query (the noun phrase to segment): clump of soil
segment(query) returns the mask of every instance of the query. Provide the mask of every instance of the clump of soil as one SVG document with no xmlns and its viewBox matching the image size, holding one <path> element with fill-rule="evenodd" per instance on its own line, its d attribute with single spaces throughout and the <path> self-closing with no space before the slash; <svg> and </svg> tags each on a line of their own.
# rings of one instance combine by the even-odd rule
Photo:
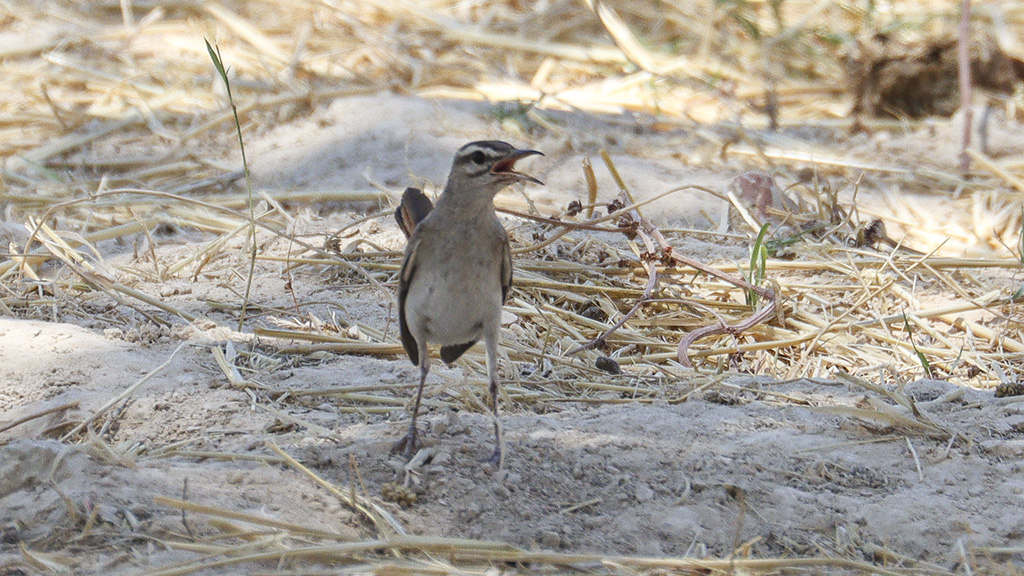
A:
<svg viewBox="0 0 1024 576">
<path fill-rule="evenodd" d="M 855 97 L 853 113 L 866 115 L 920 118 L 927 116 L 951 116 L 960 106 L 958 75 L 958 39 L 955 30 L 948 29 L 920 38 L 909 38 L 907 33 L 877 32 L 853 41 L 844 58 L 850 88 Z M 972 81 L 975 86 L 1001 93 L 1011 93 L 1017 83 L 1024 79 L 1024 62 L 1004 51 L 994 36 L 987 34 L 974 34 L 969 47 Z"/>
</svg>

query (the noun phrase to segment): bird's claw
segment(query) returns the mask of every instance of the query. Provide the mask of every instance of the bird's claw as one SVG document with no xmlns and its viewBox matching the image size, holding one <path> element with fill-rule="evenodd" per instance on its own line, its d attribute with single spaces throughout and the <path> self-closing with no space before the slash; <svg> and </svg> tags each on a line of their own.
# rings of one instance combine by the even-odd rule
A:
<svg viewBox="0 0 1024 576">
<path fill-rule="evenodd" d="M 407 459 L 411 458 L 416 452 L 419 446 L 416 430 L 413 428 L 397 442 L 392 446 L 391 451 L 392 454 L 400 454 Z"/>
<path fill-rule="evenodd" d="M 502 467 L 503 459 L 502 451 L 500 446 L 496 446 L 494 452 L 485 461 L 486 464 L 490 464 L 495 466 L 499 471 Z"/>
</svg>

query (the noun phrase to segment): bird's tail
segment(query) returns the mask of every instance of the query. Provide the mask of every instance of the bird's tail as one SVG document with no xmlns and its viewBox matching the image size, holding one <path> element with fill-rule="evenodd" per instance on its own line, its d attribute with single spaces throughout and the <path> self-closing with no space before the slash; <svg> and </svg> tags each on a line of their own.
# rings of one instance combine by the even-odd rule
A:
<svg viewBox="0 0 1024 576">
<path fill-rule="evenodd" d="M 433 209 L 433 205 L 430 199 L 418 188 L 409 187 L 404 190 L 400 204 L 395 211 L 395 218 L 399 227 L 407 237 L 410 237 L 417 224 L 425 218 Z"/>
</svg>

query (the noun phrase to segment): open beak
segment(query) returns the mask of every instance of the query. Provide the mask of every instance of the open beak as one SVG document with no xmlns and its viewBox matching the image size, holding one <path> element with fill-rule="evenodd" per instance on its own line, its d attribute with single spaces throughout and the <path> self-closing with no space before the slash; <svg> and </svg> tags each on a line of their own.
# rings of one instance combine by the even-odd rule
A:
<svg viewBox="0 0 1024 576">
<path fill-rule="evenodd" d="M 522 158 L 533 155 L 542 155 L 544 154 L 536 150 L 516 150 L 503 159 L 495 163 L 491 170 L 492 173 L 499 175 L 508 176 L 516 180 L 527 181 L 542 185 L 543 182 L 532 176 L 521 173 L 514 170 L 514 166 L 517 161 Z"/>
</svg>

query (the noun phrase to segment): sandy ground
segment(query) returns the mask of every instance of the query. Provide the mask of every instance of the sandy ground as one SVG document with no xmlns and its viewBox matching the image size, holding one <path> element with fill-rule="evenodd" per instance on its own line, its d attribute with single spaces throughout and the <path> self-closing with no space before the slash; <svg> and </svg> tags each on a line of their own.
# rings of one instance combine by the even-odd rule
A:
<svg viewBox="0 0 1024 576">
<path fill-rule="evenodd" d="M 905 567 L 915 560 L 947 570 L 1023 567 L 987 549 L 1024 546 L 1024 478 L 1022 474 L 1024 403 L 942 381 L 916 381 L 890 387 L 914 400 L 922 415 L 952 435 L 906 424 L 920 420 L 884 396 L 852 383 L 817 379 L 786 381 L 750 375 L 664 379 L 657 395 L 636 400 L 622 390 L 583 394 L 577 400 L 504 403 L 507 461 L 502 471 L 482 462 L 491 450 L 491 427 L 482 403 L 485 387 L 474 362 L 431 372 L 421 423 L 433 458 L 409 475 L 388 448 L 404 432 L 415 370 L 401 354 L 373 357 L 331 354 L 277 355 L 227 328 L 235 318 L 214 303 L 236 300 L 233 261 L 196 276 L 133 286 L 213 321 L 157 327 L 142 320 L 131 330 L 111 318 L 130 313 L 105 297 L 85 297 L 79 314 L 54 313 L 54 320 L 0 319 L 0 575 L 46 572 L 19 551 L 20 542 L 65 574 L 136 574 L 199 554 L 161 545 L 190 531 L 207 536 L 215 531 L 201 513 L 185 515 L 153 498 L 177 498 L 333 532 L 354 539 L 373 537 L 369 525 L 330 493 L 276 459 L 266 445 L 270 441 L 340 488 L 358 485 L 377 500 L 389 483 L 407 484 L 416 501 L 409 507 L 381 500 L 408 533 L 502 541 L 526 548 L 654 556 L 724 557 L 735 551 L 757 557 L 838 555 Z M 474 106 L 398 97 L 343 99 L 311 116 L 254 138 L 250 150 L 258 189 L 369 188 L 369 180 L 397 191 L 410 183 L 435 187 L 443 181 L 452 152 L 467 140 L 498 137 L 546 151 L 528 166 L 548 187 L 526 191 L 539 208 L 557 210 L 583 191 L 579 152 L 610 145 L 633 189 L 644 198 L 681 181 L 722 189 L 742 167 L 715 172 L 680 159 L 680 137 L 641 132 L 625 137 L 616 121 L 597 122 L 566 115 L 563 136 L 526 140 L 497 127 Z M 351 287 L 342 271 L 306 266 L 289 279 L 306 316 L 294 315 L 282 265 L 261 262 L 253 300 L 266 310 L 254 325 L 316 320 L 346 330 L 347 318 L 395 334 L 392 302 L 387 290 Z M 673 197 L 647 210 L 660 223 L 706 225 L 721 216 L 722 205 L 697 192 Z M 295 207 L 298 233 L 316 242 L 355 217 L 353 213 Z M 144 377 L 149 377 L 96 421 L 103 440 L 62 441 L 69 430 Z M 404 242 L 389 217 L 359 226 L 355 237 L 398 251 Z M 211 240 L 182 232 L 159 239 L 158 259 L 174 260 Z M 231 385 L 212 354 L 228 342 L 247 353 L 235 360 L 249 386 Z M 392 399 L 388 411 L 363 411 L 356 396 L 302 395 L 301 391 L 340 388 Z M 717 245 L 694 238 L 691 253 L 706 260 L 744 258 L 745 244 Z M 505 362 L 502 373 L 512 389 L 542 391 L 544 382 L 525 377 L 527 366 Z M 110 268 L 141 265 L 130 247 L 110 246 Z M 882 406 L 894 416 L 888 421 L 857 418 L 857 409 Z M 637 378 L 628 371 L 609 380 L 628 388 Z M 252 565 L 207 572 L 251 574 Z M 501 202 L 521 204 L 523 196 L 508 192 Z M 600 172 L 602 190 L 614 188 Z"/>
</svg>

